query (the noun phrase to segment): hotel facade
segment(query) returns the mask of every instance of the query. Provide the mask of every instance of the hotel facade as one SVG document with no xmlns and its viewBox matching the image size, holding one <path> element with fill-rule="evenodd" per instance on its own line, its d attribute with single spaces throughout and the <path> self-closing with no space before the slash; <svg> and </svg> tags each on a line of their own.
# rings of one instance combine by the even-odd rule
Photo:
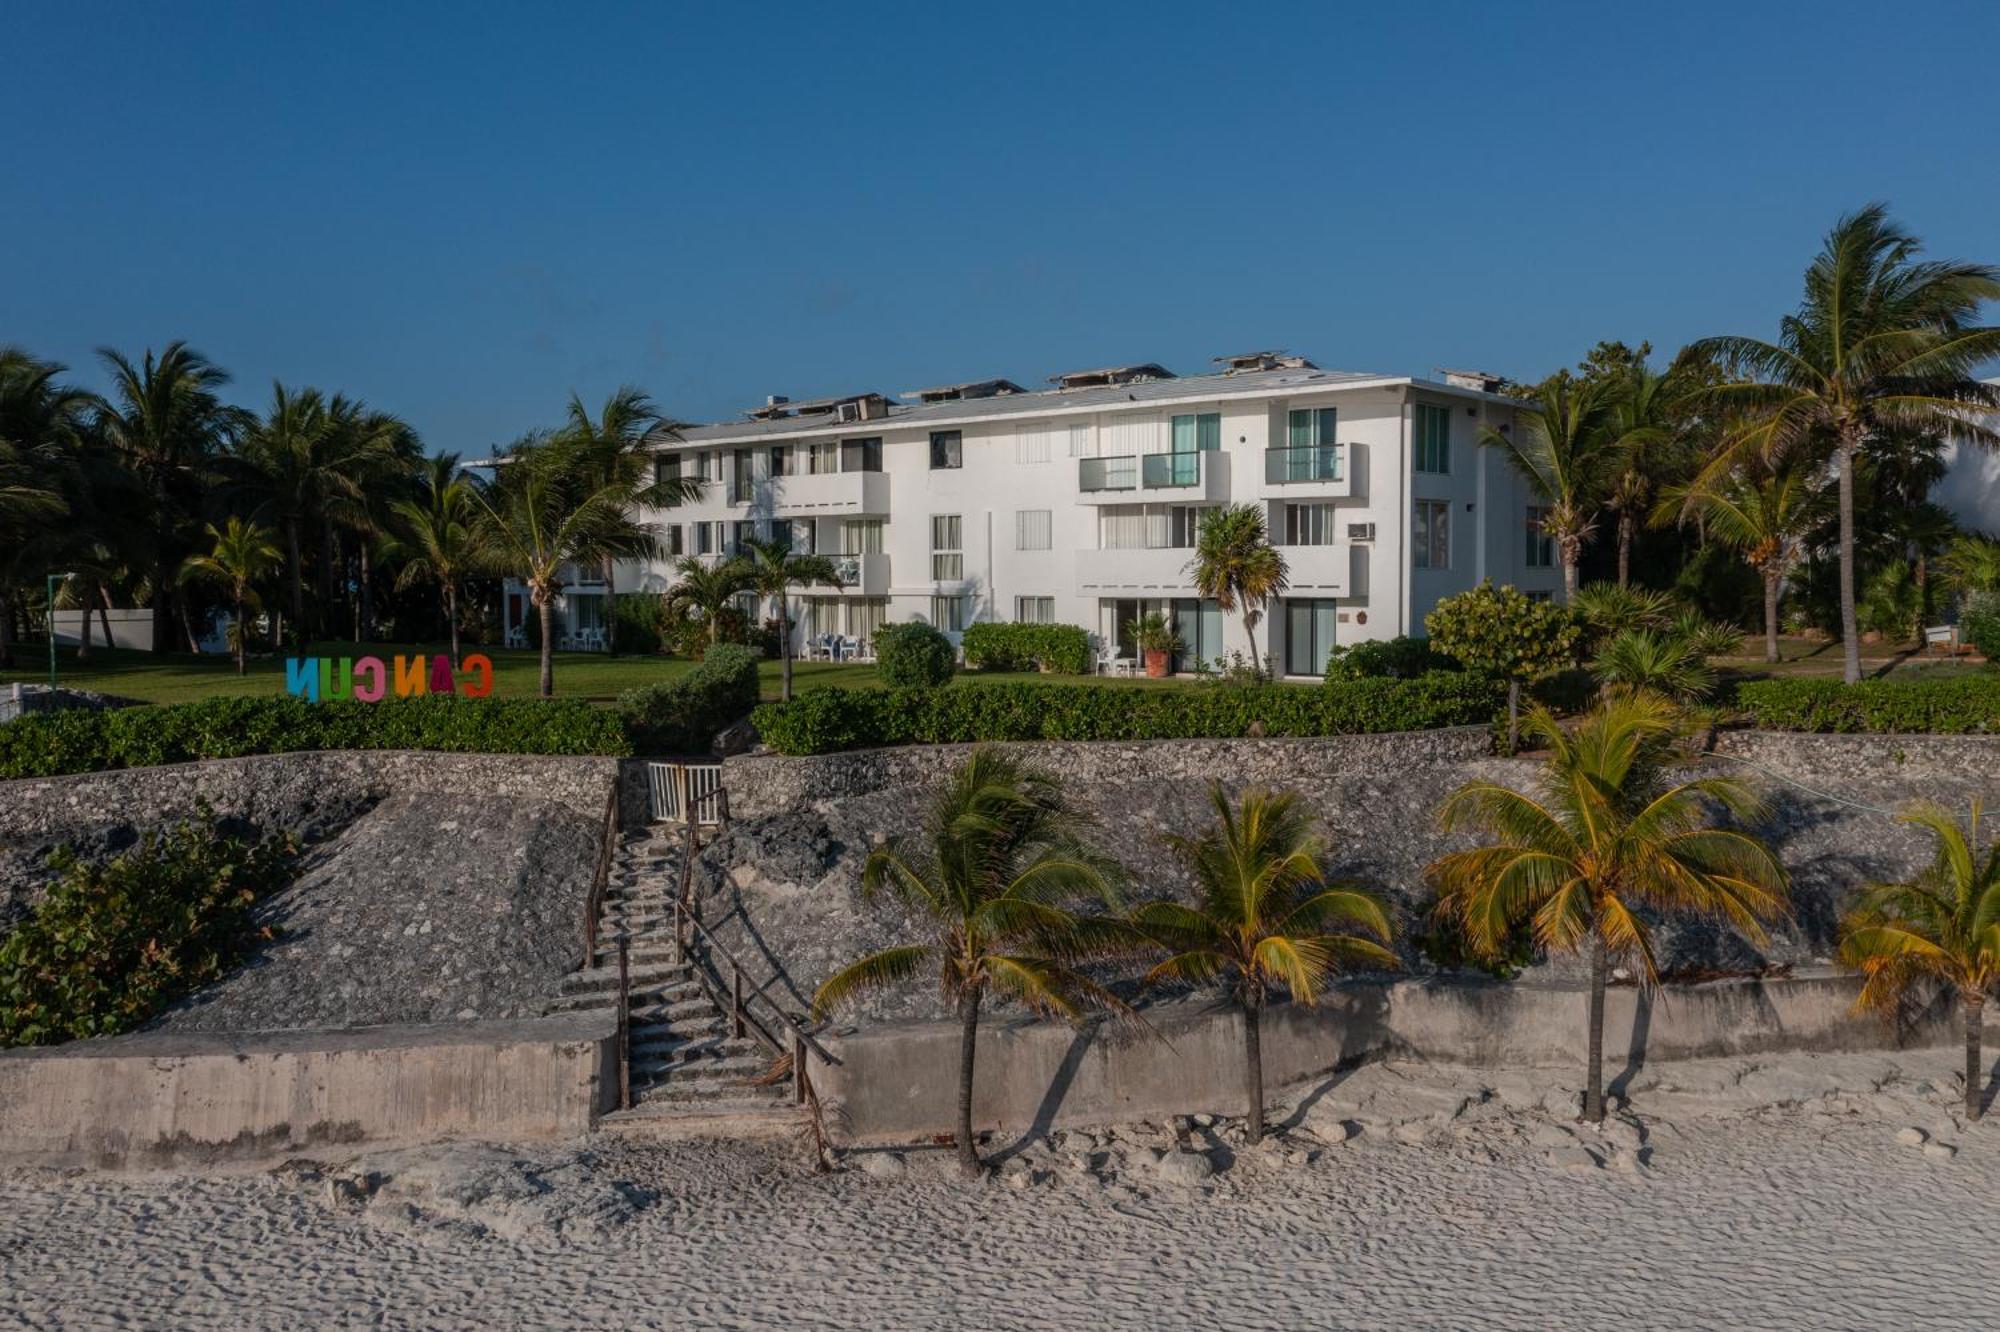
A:
<svg viewBox="0 0 2000 1332">
<path fill-rule="evenodd" d="M 1256 641 L 1286 675 L 1319 675 L 1333 646 L 1423 632 L 1423 616 L 1440 599 L 1490 578 L 1536 595 L 1562 595 L 1555 550 L 1538 528 L 1543 503 L 1499 449 L 1480 445 L 1483 433 L 1515 430 L 1515 405 L 1489 376 L 1447 371 L 1434 380 L 1325 370 L 1277 352 L 1218 359 L 1218 372 L 1181 378 L 1154 364 L 1073 372 L 1032 393 L 1004 379 L 952 385 L 898 395 L 868 393 L 796 403 L 775 397 L 739 421 L 687 427 L 656 437 L 657 474 L 702 480 L 698 501 L 644 515 L 660 536 L 661 556 L 614 572 L 617 592 L 664 592 L 680 559 L 726 560 L 748 538 L 788 540 L 794 549 L 829 556 L 841 570 L 843 587 L 802 589 L 793 597 L 795 647 L 837 635 L 864 648 L 881 625 L 920 619 L 955 637 L 977 620 L 1071 623 L 1088 629 L 1105 657 L 1132 657 L 1129 622 L 1155 610 L 1172 620 L 1185 646 L 1176 668 L 1205 669 L 1249 649 L 1240 617 L 1196 596 L 1189 564 L 1202 514 L 1224 504 L 1258 505 L 1288 566 L 1290 588 L 1267 608 Z M 582 571 L 563 591 L 560 622 L 574 646 L 594 642 L 609 589 Z M 518 586 L 505 597 L 510 637 L 528 611 Z"/>
</svg>

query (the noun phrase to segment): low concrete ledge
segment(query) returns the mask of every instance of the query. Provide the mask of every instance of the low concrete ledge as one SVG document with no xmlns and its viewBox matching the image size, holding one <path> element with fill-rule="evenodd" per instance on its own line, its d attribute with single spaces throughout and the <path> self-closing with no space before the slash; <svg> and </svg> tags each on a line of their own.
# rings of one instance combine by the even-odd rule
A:
<svg viewBox="0 0 2000 1332">
<path fill-rule="evenodd" d="M 571 1136 L 586 1132 L 617 1089 L 613 1020 L 601 1015 L 563 1015 L 525 1020 L 307 1031 L 219 1034 L 149 1033 L 49 1047 L 0 1051 L 0 1163 L 111 1168 L 195 1164 L 282 1154 L 329 1144 L 418 1141 L 452 1135 L 514 1140 Z"/>
<path fill-rule="evenodd" d="M 1145 1025 L 1103 1021 L 1080 1028 L 1025 1020 L 982 1027 L 975 1076 L 974 1123 L 980 1129 L 1015 1132 L 1198 1112 L 1240 1114 L 1243 1104 L 1241 1020 L 1236 1010 L 1204 1001 L 1181 1001 L 1144 1009 Z M 1431 980 L 1392 983 L 1360 982 L 1338 986 L 1313 1010 L 1282 1003 L 1266 1010 L 1260 1032 L 1267 1088 L 1314 1077 L 1365 1057 L 1395 1054 L 1475 1066 L 1580 1068 L 1586 1032 L 1587 992 L 1580 986 Z M 1666 989 L 1652 995 L 1617 987 L 1607 994 L 1605 1042 L 1607 1076 L 1646 1062 L 1784 1051 L 1852 1051 L 1951 1044 L 1961 1036 L 1949 1005 L 1899 1032 L 1880 1019 L 1852 1012 L 1859 979 L 1832 973 L 1766 981 L 1724 982 Z M 957 1023 L 886 1025 L 822 1039 L 841 1064 L 814 1071 L 836 1137 L 850 1143 L 904 1142 L 951 1130 L 956 1110 Z"/>
</svg>

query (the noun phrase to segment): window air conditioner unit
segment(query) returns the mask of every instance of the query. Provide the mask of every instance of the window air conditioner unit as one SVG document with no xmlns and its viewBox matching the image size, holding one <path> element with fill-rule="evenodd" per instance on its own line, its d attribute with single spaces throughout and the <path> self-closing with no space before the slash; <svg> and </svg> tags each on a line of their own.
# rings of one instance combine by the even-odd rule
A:
<svg viewBox="0 0 2000 1332">
<path fill-rule="evenodd" d="M 1351 542 L 1363 543 L 1372 542 L 1375 538 L 1375 524 L 1371 522 L 1361 522 L 1347 524 L 1347 539 Z"/>
<path fill-rule="evenodd" d="M 862 420 L 863 416 L 861 404 L 854 402 L 838 404 L 838 420 L 843 423 L 850 423 Z"/>
</svg>

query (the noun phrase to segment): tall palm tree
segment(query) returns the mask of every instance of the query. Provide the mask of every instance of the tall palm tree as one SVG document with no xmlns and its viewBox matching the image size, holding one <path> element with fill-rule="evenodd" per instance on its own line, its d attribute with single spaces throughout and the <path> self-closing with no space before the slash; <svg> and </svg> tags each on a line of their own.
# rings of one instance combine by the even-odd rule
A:
<svg viewBox="0 0 2000 1332">
<path fill-rule="evenodd" d="M 1799 310 L 1782 320 L 1777 342 L 1737 336 L 1710 338 L 1695 345 L 1731 367 L 1737 379 L 1708 391 L 1721 406 L 1750 416 L 1749 424 L 1733 432 L 1710 468 L 1725 471 L 1746 451 L 1777 455 L 1829 443 L 1837 475 L 1839 578 L 1845 680 L 1861 680 L 1855 587 L 1855 480 L 1857 463 L 1896 434 L 1953 437 L 1979 447 L 2000 446 L 2000 432 L 1970 409 L 2000 407 L 2000 390 L 1972 377 L 1976 368 L 2000 354 L 2000 328 L 1973 325 L 1983 302 L 2000 300 L 2000 267 L 1951 261 L 1919 261 L 1920 241 L 1889 218 L 1884 204 L 1872 204 L 1837 221 L 1807 271 Z"/>
<path fill-rule="evenodd" d="M 1057 780 L 996 749 L 980 748 L 959 765 L 930 802 L 923 837 L 913 844 L 899 838 L 876 847 L 863 865 L 863 894 L 891 893 L 921 919 L 919 938 L 860 959 L 830 976 L 814 994 L 814 1011 L 822 1016 L 864 989 L 896 984 L 934 968 L 944 997 L 956 1004 L 962 1027 L 956 1132 L 958 1160 L 968 1174 L 981 1169 L 971 1122 L 979 1013 L 987 993 L 1075 1020 L 1084 1006 L 1130 1012 L 1124 1003 L 1075 969 L 1076 963 L 1130 942 L 1110 920 L 1077 916 L 1068 906 L 1085 899 L 1111 901 L 1114 867 L 1079 841 L 1081 821 L 1068 805 Z"/>
<path fill-rule="evenodd" d="M 1536 793 L 1524 793 L 1492 780 L 1471 781 L 1448 797 L 1438 812 L 1442 831 L 1479 831 L 1495 839 L 1488 844 L 1447 854 L 1428 867 L 1440 896 L 1439 914 L 1461 927 L 1473 951 L 1497 956 L 1516 927 L 1527 921 L 1539 946 L 1551 952 L 1587 952 L 1591 966 L 1585 1118 L 1600 1123 L 1604 1112 L 1602 1072 L 1604 994 L 1611 959 L 1636 960 L 1645 983 L 1657 983 L 1649 916 L 1691 914 L 1723 918 L 1755 943 L 1764 941 L 1763 924 L 1787 910 L 1785 872 L 1765 845 L 1743 832 L 1715 826 L 1717 807 L 1747 820 L 1760 808 L 1750 789 L 1729 778 L 1705 778 L 1667 786 L 1661 771 L 1684 727 L 1673 704 L 1636 690 L 1606 699 L 1570 733 L 1543 707 L 1533 710 L 1526 725 L 1549 748 Z"/>
<path fill-rule="evenodd" d="M 1631 552 L 1639 524 L 1645 517 L 1655 490 L 1669 467 L 1677 443 L 1674 419 L 1674 377 L 1670 374 L 1656 374 L 1642 367 L 1634 372 L 1616 397 L 1611 416 L 1618 465 L 1605 493 L 1605 503 L 1616 515 L 1617 586 L 1629 586 Z"/>
<path fill-rule="evenodd" d="M 669 613 L 683 615 L 693 612 L 699 613 L 707 627 L 710 645 L 721 642 L 723 614 L 746 588 L 746 566 L 740 558 L 729 558 L 711 564 L 697 557 L 687 556 L 678 561 L 675 567 L 676 581 L 665 594 L 666 607 Z"/>
<path fill-rule="evenodd" d="M 65 522 L 78 489 L 74 482 L 74 454 L 83 430 L 88 395 L 57 380 L 64 367 L 35 358 L 16 347 L 0 347 L 0 666 L 12 666 L 16 590 L 55 564 L 54 547 L 74 524 Z"/>
<path fill-rule="evenodd" d="M 602 549 L 625 520 L 626 494 L 616 486 L 591 486 L 570 467 L 565 453 L 532 436 L 517 446 L 500 466 L 493 485 L 473 492 L 479 513 L 477 526 L 498 564 L 511 570 L 526 586 L 541 621 L 539 696 L 553 695 L 553 605 L 562 584 L 564 569 Z"/>
<path fill-rule="evenodd" d="M 182 628 L 192 651 L 195 637 L 187 598 L 175 595 L 175 572 L 194 541 L 194 522 L 204 484 L 218 454 L 245 428 L 247 414 L 222 402 L 217 391 L 228 382 L 228 374 L 178 339 L 156 354 L 149 348 L 137 364 L 111 348 L 99 350 L 112 381 L 111 391 L 98 403 L 98 424 L 105 437 L 143 481 L 150 507 L 151 583 L 154 614 L 153 652 L 165 653 L 171 645 L 173 612 L 178 601 Z"/>
<path fill-rule="evenodd" d="M 1780 606 L 1785 580 L 1805 555 L 1809 536 L 1824 519 L 1831 505 L 1818 467 L 1791 460 L 1753 458 L 1663 504 L 1700 520 L 1708 537 L 1737 552 L 1758 573 L 1764 588 L 1765 661 L 1775 664 L 1779 659 Z"/>
<path fill-rule="evenodd" d="M 744 544 L 741 568 L 744 588 L 776 603 L 780 628 L 779 637 L 783 701 L 792 699 L 792 652 L 789 610 L 789 591 L 794 586 L 824 585 L 839 588 L 843 585 L 838 569 L 828 557 L 793 553 L 786 543 L 751 540 Z"/>
<path fill-rule="evenodd" d="M 1516 411 L 1515 429 L 1505 433 L 1490 427 L 1481 429 L 1481 443 L 1502 450 L 1548 505 L 1541 529 L 1555 542 L 1562 562 L 1566 601 L 1578 591 L 1581 552 L 1596 531 L 1598 517 L 1635 442 L 1645 436 L 1621 430 L 1617 410 L 1617 384 L 1558 375 L 1544 382 Z"/>
<path fill-rule="evenodd" d="M 1900 818 L 1932 833 L 1935 845 L 1934 860 L 1910 881 L 1869 885 L 1842 922 L 1841 959 L 1866 977 L 1857 1007 L 1893 1011 L 1909 987 L 1922 980 L 1935 983 L 1957 994 L 1963 1014 L 1965 1053 L 1965 1110 L 1969 1120 L 1982 1118 L 1986 1077 L 1982 1052 L 1983 1007 L 2000 977 L 2000 838 L 1980 846 L 1982 806 L 1976 799 L 1963 826 L 1939 805 L 1917 805 Z"/>
<path fill-rule="evenodd" d="M 355 401 L 346 411 L 344 399 L 335 397 L 336 416 L 349 436 L 355 471 L 362 482 L 362 495 L 356 500 L 338 502 L 329 512 L 338 530 L 347 534 L 354 548 L 355 636 L 358 641 L 373 641 L 375 629 L 373 559 L 376 549 L 393 547 L 393 508 L 422 459 L 422 445 L 415 431 L 399 417 Z"/>
<path fill-rule="evenodd" d="M 222 530 L 211 523 L 204 528 L 214 542 L 210 553 L 190 555 L 182 564 L 179 575 L 182 581 L 206 580 L 227 587 L 234 607 L 234 638 L 236 667 L 239 675 L 246 673 L 249 627 L 245 612 L 260 607 L 256 586 L 281 564 L 282 556 L 268 528 L 231 516 Z"/>
<path fill-rule="evenodd" d="M 1266 604 L 1289 587 L 1289 573 L 1285 560 L 1269 539 L 1264 510 L 1257 505 L 1226 505 L 1205 512 L 1197 530 L 1195 554 L 1187 566 L 1200 597 L 1213 600 L 1223 613 L 1240 610 L 1253 663 L 1261 673 L 1264 665 L 1257 653 L 1254 631 Z"/>
<path fill-rule="evenodd" d="M 1265 1132 L 1260 1016 L 1271 992 L 1282 985 L 1299 1004 L 1314 1005 L 1321 985 L 1333 974 L 1356 967 L 1395 968 L 1399 961 L 1386 947 L 1392 929 L 1381 901 L 1361 888 L 1325 884 L 1324 849 L 1296 792 L 1245 791 L 1238 811 L 1218 783 L 1209 790 L 1216 824 L 1196 837 L 1174 837 L 1171 842 L 1194 876 L 1200 901 L 1193 907 L 1169 900 L 1148 902 L 1134 912 L 1140 930 L 1168 953 L 1145 977 L 1149 985 L 1168 980 L 1203 985 L 1221 981 L 1228 986 L 1243 1018 L 1248 1138 L 1254 1145 Z"/>
<path fill-rule="evenodd" d="M 437 584 L 454 662 L 461 660 L 458 598 L 465 578 L 490 566 L 492 555 L 489 531 L 480 523 L 476 481 L 460 471 L 458 454 L 444 454 L 425 459 L 418 469 L 418 497 L 394 501 L 389 512 L 400 535 L 398 550 L 404 559 L 395 584 L 400 591 L 426 580 Z"/>
</svg>

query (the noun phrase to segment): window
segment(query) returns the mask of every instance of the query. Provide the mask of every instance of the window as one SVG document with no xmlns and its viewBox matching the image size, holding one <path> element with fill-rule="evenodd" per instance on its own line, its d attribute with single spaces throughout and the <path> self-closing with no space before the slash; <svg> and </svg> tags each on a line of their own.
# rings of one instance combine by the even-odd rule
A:
<svg viewBox="0 0 2000 1332">
<path fill-rule="evenodd" d="M 679 454 L 670 454 L 656 455 L 654 462 L 654 480 L 656 485 L 664 485 L 680 481 L 681 475 L 681 459 Z"/>
<path fill-rule="evenodd" d="M 1420 403 L 1415 408 L 1415 433 L 1414 470 L 1422 473 L 1447 474 L 1451 471 L 1450 446 L 1451 408 L 1444 406 Z"/>
<path fill-rule="evenodd" d="M 1289 410 L 1285 447 L 1268 450 L 1266 456 L 1266 480 L 1270 483 L 1318 481 L 1339 481 L 1342 477 L 1342 462 L 1337 440 L 1337 410 L 1332 408 Z"/>
<path fill-rule="evenodd" d="M 932 596 L 931 601 L 931 616 L 933 627 L 947 633 L 960 633 L 965 629 L 968 598 L 961 595 L 948 596 Z"/>
<path fill-rule="evenodd" d="M 1037 551 L 1050 549 L 1052 542 L 1052 510 L 1022 510 L 1016 512 L 1016 539 L 1015 550 L 1020 551 Z"/>
<path fill-rule="evenodd" d="M 719 479 L 720 474 L 719 463 L 719 454 L 711 451 L 705 451 L 695 454 L 696 471 L 697 479 L 704 481 L 713 481 Z"/>
<path fill-rule="evenodd" d="M 1336 444 L 1337 410 L 1333 408 L 1291 410 L 1288 414 L 1288 445 L 1296 450 Z"/>
<path fill-rule="evenodd" d="M 1172 604 L 1172 613 L 1175 629 L 1183 644 L 1181 659 L 1184 668 L 1205 669 L 1218 666 L 1224 660 L 1222 611 L 1214 600 L 1188 599 L 1175 599 Z"/>
<path fill-rule="evenodd" d="M 1282 544 L 1294 546 L 1325 546 L 1335 544 L 1337 528 L 1337 508 L 1329 503 L 1288 503 L 1283 506 Z"/>
<path fill-rule="evenodd" d="M 810 474 L 819 475 L 836 474 L 840 469 L 840 446 L 838 441 L 818 441 L 801 447 L 808 452 L 807 466 Z"/>
<path fill-rule="evenodd" d="M 1448 569 L 1450 565 L 1450 543 L 1449 539 L 1450 505 L 1448 501 L 1416 500 L 1413 507 L 1412 566 L 1421 569 Z"/>
<path fill-rule="evenodd" d="M 883 551 L 884 519 L 849 519 L 842 522 L 841 535 L 841 553 L 847 555 L 879 554 Z"/>
<path fill-rule="evenodd" d="M 1327 659 L 1334 644 L 1337 618 L 1337 603 L 1330 599 L 1287 599 L 1285 603 L 1286 618 L 1285 673 L 1292 675 L 1319 676 L 1324 673 Z"/>
<path fill-rule="evenodd" d="M 1103 549 L 1186 549 L 1195 546 L 1200 523 L 1205 510 L 1198 505 L 1127 504 L 1099 507 L 1099 547 Z"/>
<path fill-rule="evenodd" d="M 1054 438 L 1057 428 L 1049 423 L 1024 425 L 1016 438 L 1016 463 L 1027 464 L 1048 463 L 1052 458 Z"/>
<path fill-rule="evenodd" d="M 787 549 L 795 553 L 810 555 L 818 553 L 816 524 L 810 519 L 780 521 L 774 525 L 774 536 L 785 542 Z"/>
<path fill-rule="evenodd" d="M 931 577 L 933 581 L 957 581 L 963 578 L 962 520 L 960 515 L 934 515 L 931 519 Z"/>
<path fill-rule="evenodd" d="M 1068 436 L 1069 456 L 1074 457 L 1095 456 L 1091 428 L 1088 424 L 1076 423 L 1068 427 Z"/>
<path fill-rule="evenodd" d="M 739 447 L 733 451 L 731 458 L 730 489 L 730 503 L 747 500 L 754 486 L 753 450 Z"/>
<path fill-rule="evenodd" d="M 1017 597 L 1015 603 L 1015 622 L 1025 624 L 1045 624 L 1054 622 L 1054 598 L 1046 596 Z"/>
<path fill-rule="evenodd" d="M 662 538 L 664 554 L 669 557 L 679 557 L 686 554 L 684 532 L 684 528 L 676 523 L 663 527 Z"/>
<path fill-rule="evenodd" d="M 1170 537 L 1170 547 L 1181 549 L 1191 549 L 1196 545 L 1200 523 L 1204 512 L 1201 507 L 1184 505 L 1171 508 Z"/>
<path fill-rule="evenodd" d="M 695 555 L 710 555 L 718 553 L 721 527 L 720 522 L 699 522 L 692 525 L 695 541 Z"/>
<path fill-rule="evenodd" d="M 1526 510 L 1525 527 L 1525 566 L 1530 569 L 1549 569 L 1554 567 L 1554 540 L 1544 529 L 1550 509 L 1542 506 L 1528 506 Z"/>
<path fill-rule="evenodd" d="M 1175 453 L 1205 452 L 1220 450 L 1221 417 L 1219 413 L 1175 415 L 1171 419 L 1171 451 Z"/>
<path fill-rule="evenodd" d="M 736 520 L 731 525 L 730 553 L 741 553 L 746 547 L 747 543 L 757 538 L 757 524 L 752 520 Z"/>
<path fill-rule="evenodd" d="M 932 470 L 962 469 L 962 431 L 939 431 L 930 433 L 930 466 Z"/>
<path fill-rule="evenodd" d="M 848 634 L 864 643 L 870 641 L 887 621 L 887 600 L 879 598 L 852 599 L 847 602 Z"/>
<path fill-rule="evenodd" d="M 842 472 L 880 472 L 882 468 L 882 441 L 880 437 L 842 440 L 840 446 Z"/>
</svg>

